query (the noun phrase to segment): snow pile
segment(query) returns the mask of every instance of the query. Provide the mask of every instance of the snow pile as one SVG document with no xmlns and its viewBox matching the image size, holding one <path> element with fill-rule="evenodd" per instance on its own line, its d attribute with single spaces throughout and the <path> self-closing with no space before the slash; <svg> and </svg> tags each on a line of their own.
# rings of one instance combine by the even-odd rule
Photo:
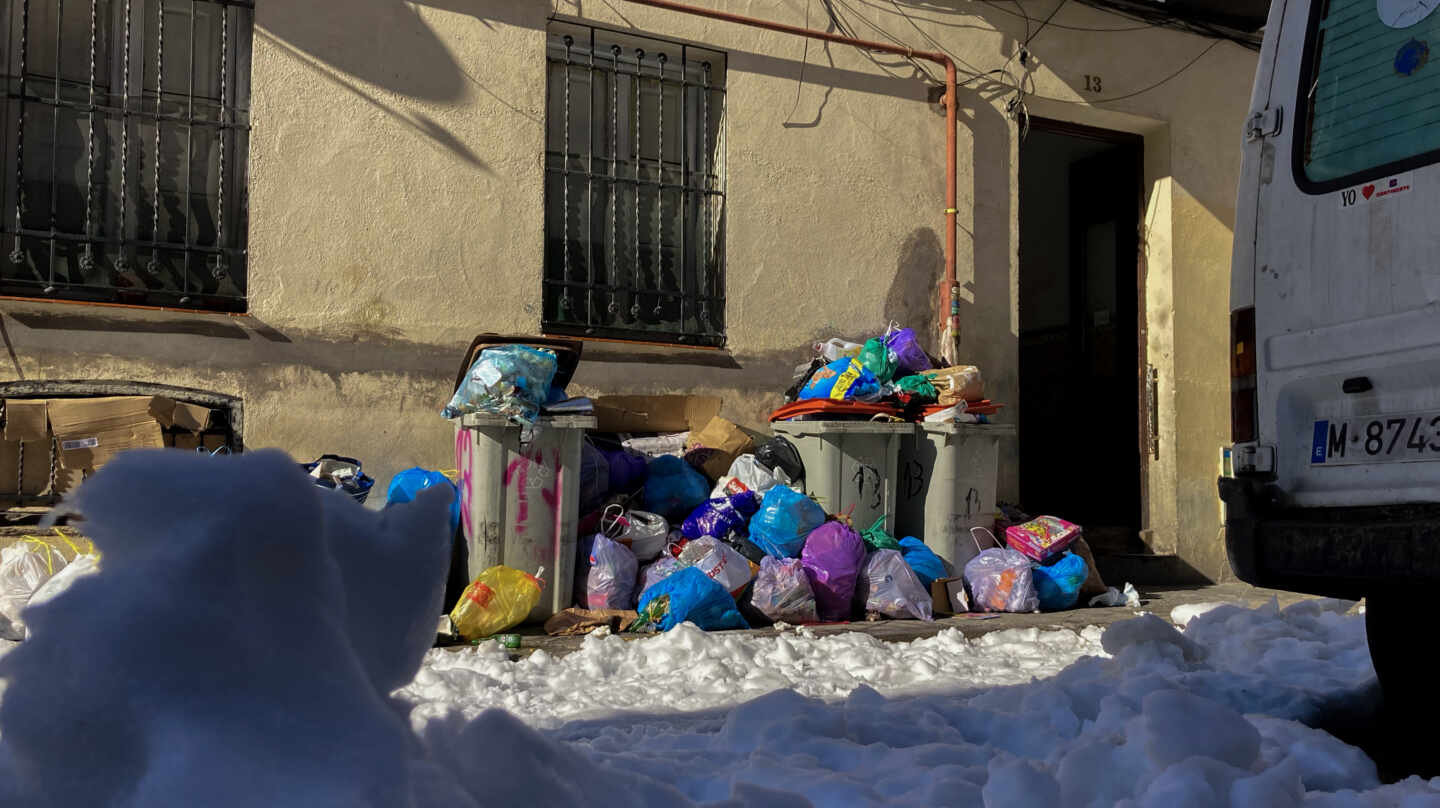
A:
<svg viewBox="0 0 1440 808">
<path fill-rule="evenodd" d="M 542 650 L 512 664 L 506 652 L 491 642 L 459 651 L 432 650 L 414 681 L 397 695 L 418 705 L 413 715 L 418 724 L 458 706 L 470 717 L 491 706 L 508 709 L 535 727 L 553 727 L 562 722 L 630 711 L 672 713 L 730 706 L 775 690 L 792 689 L 801 695 L 831 700 L 842 698 L 861 685 L 895 695 L 983 684 L 1017 684 L 1056 674 L 1080 656 L 1101 653 L 1099 628 L 1089 627 L 1082 633 L 1030 629 L 993 633 L 971 642 L 954 628 L 907 644 L 886 643 L 866 634 L 850 633 L 817 637 L 807 629 L 774 637 L 704 632 L 687 623 L 652 639 L 628 642 L 618 637 L 589 635 L 579 651 L 557 659 Z"/>
<path fill-rule="evenodd" d="M 105 563 L 53 600 L 25 612 L 33 638 L 0 656 L 0 805 L 407 805 L 419 808 L 526 805 L 605 806 L 1003 805 L 1104 806 L 1366 806 L 1435 804 L 1440 781 L 1379 786 L 1374 765 L 1360 752 L 1296 721 L 1373 690 L 1362 623 L 1336 602 L 1309 601 L 1287 609 L 1218 607 L 1190 620 L 1184 634 L 1154 615 L 1087 632 L 1002 631 L 971 642 L 953 631 L 906 645 L 884 645 L 865 637 L 705 635 L 689 629 L 633 643 L 594 637 L 575 656 L 508 662 L 495 649 L 427 654 L 448 558 L 448 493 L 426 491 L 412 504 L 378 514 L 313 487 L 288 457 L 271 452 L 226 459 L 144 451 L 122 456 L 85 484 L 78 502 Z"/>
</svg>

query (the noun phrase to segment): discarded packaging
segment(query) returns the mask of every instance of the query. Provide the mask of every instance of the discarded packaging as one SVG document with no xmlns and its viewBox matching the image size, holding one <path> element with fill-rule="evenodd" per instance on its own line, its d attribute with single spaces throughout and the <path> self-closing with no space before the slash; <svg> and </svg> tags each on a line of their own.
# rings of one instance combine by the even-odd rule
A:
<svg viewBox="0 0 1440 808">
<path fill-rule="evenodd" d="M 1042 516 L 1023 524 L 1007 527 L 1005 531 L 1006 542 L 1010 548 L 1016 550 L 1034 560 L 1042 563 L 1064 551 L 1081 535 L 1081 527 L 1053 516 Z"/>
<path fill-rule="evenodd" d="M 800 391 L 799 399 L 824 399 L 858 401 L 864 402 L 877 400 L 881 393 L 881 383 L 872 371 L 865 367 L 856 359 L 842 359 L 831 363 L 817 371 Z"/>
<path fill-rule="evenodd" d="M 866 613 L 876 613 L 898 619 L 911 618 L 928 621 L 933 620 L 931 594 L 915 574 L 898 550 L 879 550 L 869 554 L 857 582 L 857 599 L 863 600 Z"/>
<path fill-rule="evenodd" d="M 718 416 L 713 418 L 699 431 L 691 432 L 686 444 L 686 459 L 702 471 L 709 479 L 714 480 L 722 477 L 736 458 L 751 449 L 753 441 L 750 435 L 731 422 Z"/>
<path fill-rule="evenodd" d="M 1126 606 L 1132 608 L 1140 608 L 1142 604 L 1138 592 L 1133 585 L 1127 582 L 1124 587 L 1123 592 L 1115 587 L 1109 587 L 1105 593 L 1091 598 L 1087 604 L 1091 606 L 1113 607 Z"/>
<path fill-rule="evenodd" d="M 751 604 L 772 621 L 795 624 L 818 622 L 817 606 L 813 591 L 800 560 L 793 558 L 778 559 L 767 555 L 760 563 L 760 569 L 751 593 Z"/>
<path fill-rule="evenodd" d="M 737 597 L 754 577 L 755 572 L 750 561 L 734 548 L 716 539 L 707 536 L 689 541 L 681 552 L 678 560 L 683 566 L 698 569 L 708 577 L 720 583 L 732 597 Z"/>
<path fill-rule="evenodd" d="M 951 367 L 920 371 L 921 375 L 928 377 L 937 389 L 939 403 L 947 406 L 970 401 L 978 401 L 984 399 L 984 385 L 980 368 L 973 366 L 956 366 Z"/>
<path fill-rule="evenodd" d="M 539 602 L 544 583 L 539 577 L 502 565 L 498 565 L 481 572 L 465 590 L 450 615 L 456 630 L 467 640 L 485 637 L 504 631 L 522 623 Z"/>
<path fill-rule="evenodd" d="M 302 464 L 302 468 L 314 479 L 318 487 L 334 490 L 348 495 L 360 503 L 365 502 L 374 484 L 374 480 L 363 472 L 361 463 L 357 459 L 328 454 L 308 464 Z"/>
<path fill-rule="evenodd" d="M 506 345 L 483 349 L 442 413 L 443 417 L 452 419 L 468 413 L 485 412 L 503 415 L 518 423 L 533 424 L 538 417 L 541 405 L 545 403 L 556 375 L 557 360 L 554 352 L 521 345 Z"/>
<path fill-rule="evenodd" d="M 554 615 L 545 622 L 544 629 L 547 634 L 553 636 L 583 635 L 605 627 L 612 633 L 628 630 L 638 618 L 638 613 L 632 610 L 592 610 L 576 608 L 569 608 Z"/>
<path fill-rule="evenodd" d="M 742 454 L 733 461 L 725 475 L 720 478 L 711 492 L 711 499 L 749 491 L 753 491 L 762 496 L 778 483 L 775 474 L 761 464 L 753 454 Z"/>
<path fill-rule="evenodd" d="M 964 568 L 964 577 L 973 597 L 973 606 L 979 610 L 993 612 L 1035 612 L 1039 607 L 1039 600 L 1036 594 L 1031 560 L 1015 550 L 994 548 L 983 551 L 969 561 Z"/>
</svg>

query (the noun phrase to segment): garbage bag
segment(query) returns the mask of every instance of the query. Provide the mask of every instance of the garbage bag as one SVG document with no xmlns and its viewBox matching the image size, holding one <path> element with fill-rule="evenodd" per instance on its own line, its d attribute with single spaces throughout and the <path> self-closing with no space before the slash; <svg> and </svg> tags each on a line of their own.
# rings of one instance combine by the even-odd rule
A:
<svg viewBox="0 0 1440 808">
<path fill-rule="evenodd" d="M 977 401 L 984 398 L 984 387 L 982 375 L 978 367 L 968 365 L 929 370 L 921 373 L 932 381 L 939 394 L 938 403 L 948 406 L 967 401 Z"/>
<path fill-rule="evenodd" d="M 1053 516 L 1042 516 L 1023 524 L 1006 527 L 1005 536 L 1007 545 L 1034 560 L 1042 563 L 1064 551 L 1081 535 L 1081 527 Z"/>
<path fill-rule="evenodd" d="M 894 384 L 897 389 L 908 394 L 924 403 L 932 403 L 938 400 L 939 394 L 933 383 L 927 377 L 920 375 L 910 375 L 900 379 Z"/>
<path fill-rule="evenodd" d="M 932 599 L 928 586 L 924 586 L 898 550 L 883 549 L 870 553 L 858 578 L 856 597 L 863 602 L 865 610 L 898 619 L 932 620 Z"/>
<path fill-rule="evenodd" d="M 1087 580 L 1088 566 L 1083 558 L 1075 553 L 1065 552 L 1049 563 L 1033 565 L 1034 584 L 1039 602 L 1039 608 L 1043 611 L 1056 611 L 1072 608 L 1078 601 L 1081 589 Z"/>
<path fill-rule="evenodd" d="M 700 569 L 690 567 L 680 570 L 645 590 L 641 595 L 639 609 L 640 618 L 635 627 L 653 625 L 666 632 L 683 622 L 690 622 L 703 630 L 745 629 L 750 626 L 739 612 L 734 599 L 722 585 L 709 578 Z"/>
<path fill-rule="evenodd" d="M 725 475 L 721 477 L 711 492 L 711 499 L 754 490 L 761 497 L 778 483 L 774 474 L 759 462 L 754 454 L 742 454 L 733 461 Z"/>
<path fill-rule="evenodd" d="M 879 399 L 881 383 L 873 372 L 861 364 L 858 359 L 846 358 L 833 362 L 818 370 L 801 390 L 799 396 L 800 400 L 823 399 L 861 401 L 873 401 Z"/>
<path fill-rule="evenodd" d="M 579 498 L 579 508 L 581 513 L 591 513 L 602 506 L 610 490 L 610 471 L 608 461 L 602 452 L 587 439 L 581 442 L 581 468 Z"/>
<path fill-rule="evenodd" d="M 771 620 L 797 624 L 818 622 L 818 617 L 815 597 L 801 561 L 795 558 L 778 559 L 767 555 L 760 563 L 760 569 L 751 592 L 751 604 Z"/>
<path fill-rule="evenodd" d="M 942 578 L 948 577 L 944 561 L 919 539 L 914 537 L 906 537 L 899 540 L 899 546 L 904 558 L 924 586 L 928 590 L 933 581 Z"/>
<path fill-rule="evenodd" d="M 668 455 L 679 457 L 684 456 L 690 432 L 682 432 L 648 437 L 634 437 L 623 440 L 621 444 L 624 449 L 631 451 L 652 459 Z"/>
<path fill-rule="evenodd" d="M 668 542 L 670 528 L 667 520 L 658 514 L 639 510 L 624 511 L 617 505 L 611 505 L 602 521 L 606 533 L 620 543 L 629 547 L 639 561 L 651 561 L 663 552 Z"/>
<path fill-rule="evenodd" d="M 20 542 L 0 550 L 0 636 L 10 640 L 23 640 L 27 631 L 21 614 L 37 590 L 67 565 L 67 561 L 59 551 L 42 540 Z"/>
<path fill-rule="evenodd" d="M 558 366 L 554 352 L 523 345 L 506 345 L 483 350 L 467 373 L 464 381 L 442 413 L 445 418 L 455 418 L 468 413 L 483 412 L 498 414 L 520 423 L 534 423 L 549 394 Z"/>
<path fill-rule="evenodd" d="M 895 353 L 888 347 L 883 339 L 873 338 L 866 342 L 858 358 L 859 363 L 865 368 L 872 372 L 881 385 L 887 384 L 894 380 L 897 369 L 897 361 Z"/>
<path fill-rule="evenodd" d="M 363 471 L 361 462 L 355 459 L 327 453 L 311 463 L 300 464 L 301 468 L 313 479 L 316 486 L 346 494 L 363 505 L 376 481 Z"/>
<path fill-rule="evenodd" d="M 920 373 L 933 367 L 929 357 L 920 345 L 914 330 L 910 328 L 900 328 L 889 333 L 885 338 L 885 345 L 895 354 L 898 370 L 897 374 L 901 376 Z"/>
<path fill-rule="evenodd" d="M 737 597 L 754 577 L 755 571 L 749 561 L 736 549 L 712 537 L 702 537 L 688 541 L 677 560 L 684 566 L 699 569 L 708 577 L 720 583 L 733 597 Z"/>
<path fill-rule="evenodd" d="M 96 553 L 80 555 L 60 569 L 39 587 L 30 596 L 27 608 L 32 608 L 55 599 L 67 591 L 76 581 L 99 572 L 100 558 Z M 29 639 L 31 635 L 30 627 L 25 626 L 25 639 Z M 4 623 L 4 618 L 0 618 L 0 624 Z"/>
<path fill-rule="evenodd" d="M 803 480 L 805 476 L 805 468 L 797 448 L 784 436 L 776 435 L 756 448 L 754 455 L 757 462 L 764 468 L 770 470 L 780 485 L 789 485 Z"/>
<path fill-rule="evenodd" d="M 511 628 L 522 623 L 539 602 L 544 583 L 536 576 L 502 565 L 497 565 L 482 571 L 466 589 L 449 616 L 458 633 L 468 640 L 486 637 Z"/>
<path fill-rule="evenodd" d="M 422 490 L 432 487 L 450 487 L 454 495 L 451 504 L 451 529 L 452 533 L 459 527 L 461 516 L 460 510 L 461 500 L 458 489 L 450 479 L 440 472 L 414 467 L 401 472 L 395 475 L 388 486 L 386 498 L 386 507 L 409 502 Z"/>
<path fill-rule="evenodd" d="M 645 491 L 645 502 L 648 510 L 660 514 L 670 520 L 682 519 L 708 498 L 710 485 L 704 476 L 679 457 L 667 455 L 655 458 L 649 465 Z"/>
<path fill-rule="evenodd" d="M 817 609 L 820 620 L 828 622 L 849 620 L 857 578 L 865 560 L 865 549 L 862 540 L 851 528 L 841 522 L 831 520 L 812 531 L 806 540 L 800 557 L 817 600 Z"/>
<path fill-rule="evenodd" d="M 629 493 L 639 488 L 645 482 L 647 467 L 645 457 L 639 454 L 622 448 L 618 450 L 600 450 L 606 459 L 609 472 L 609 487 L 610 491 Z"/>
<path fill-rule="evenodd" d="M 813 500 L 789 486 L 776 486 L 766 493 L 759 509 L 750 522 L 750 540 L 767 554 L 778 558 L 799 557 L 809 534 L 824 523 L 826 518 L 825 511 Z"/>
<path fill-rule="evenodd" d="M 596 534 L 592 540 L 585 579 L 585 593 L 580 605 L 590 610 L 613 609 L 628 609 L 633 606 L 638 569 L 638 562 L 633 552 L 627 547 L 601 534 Z"/>
<path fill-rule="evenodd" d="M 899 550 L 900 546 L 896 539 L 885 530 L 883 525 L 887 517 L 882 515 L 871 527 L 861 532 L 860 536 L 868 551 L 873 552 L 879 550 Z"/>
<path fill-rule="evenodd" d="M 674 557 L 667 554 L 661 556 L 642 570 L 640 589 L 642 593 L 658 582 L 685 567 Z"/>
<path fill-rule="evenodd" d="M 1039 600 L 1036 594 L 1030 559 L 1012 549 L 991 548 L 979 553 L 965 565 L 963 575 L 972 595 L 972 603 L 975 610 L 991 612 L 1033 612 L 1039 608 Z"/>
<path fill-rule="evenodd" d="M 681 531 L 686 538 L 695 539 L 705 536 L 723 538 L 732 533 L 742 536 L 748 535 L 748 523 L 760 506 L 760 497 L 750 490 L 734 495 L 709 500 L 698 507 L 684 520 Z"/>
</svg>

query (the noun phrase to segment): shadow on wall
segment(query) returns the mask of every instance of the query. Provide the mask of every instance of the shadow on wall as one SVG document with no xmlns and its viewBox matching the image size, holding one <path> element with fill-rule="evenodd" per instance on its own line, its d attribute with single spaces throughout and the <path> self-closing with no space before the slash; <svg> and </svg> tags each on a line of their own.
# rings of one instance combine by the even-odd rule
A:
<svg viewBox="0 0 1440 808">
<path fill-rule="evenodd" d="M 255 35 L 284 50 L 321 77 L 337 85 L 412 128 L 476 168 L 489 170 L 483 161 L 448 130 L 423 113 L 390 105 L 365 85 L 371 85 L 416 101 L 440 104 L 461 102 L 472 90 L 485 93 L 520 116 L 538 123 L 538 116 L 497 95 L 465 68 L 422 16 L 418 6 L 473 16 L 489 27 L 495 24 L 542 26 L 548 10 L 509 0 L 424 0 L 412 3 L 401 0 L 348 0 L 344 5 L 297 3 L 262 4 L 257 11 Z"/>
</svg>

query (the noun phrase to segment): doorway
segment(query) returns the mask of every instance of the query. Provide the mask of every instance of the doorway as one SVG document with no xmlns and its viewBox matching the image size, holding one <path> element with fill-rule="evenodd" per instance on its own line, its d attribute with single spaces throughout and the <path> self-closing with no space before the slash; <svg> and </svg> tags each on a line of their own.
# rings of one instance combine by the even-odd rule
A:
<svg viewBox="0 0 1440 808">
<path fill-rule="evenodd" d="M 1141 552 L 1144 463 L 1140 394 L 1142 322 L 1139 234 L 1143 170 L 1143 139 L 1136 135 L 1037 119 L 1019 151 L 1019 475 L 1022 508 L 1033 514 L 1052 514 L 1080 524 L 1096 553 Z"/>
</svg>

